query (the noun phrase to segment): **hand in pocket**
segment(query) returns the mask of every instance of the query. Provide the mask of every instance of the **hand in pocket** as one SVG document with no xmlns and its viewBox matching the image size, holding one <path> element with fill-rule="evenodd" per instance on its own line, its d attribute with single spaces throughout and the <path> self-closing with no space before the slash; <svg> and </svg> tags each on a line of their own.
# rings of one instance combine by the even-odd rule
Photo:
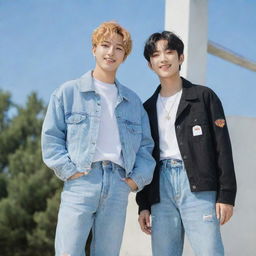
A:
<svg viewBox="0 0 256 256">
<path fill-rule="evenodd" d="M 72 180 L 80 177 L 88 174 L 88 172 L 86 171 L 82 172 L 78 172 L 73 175 L 72 176 L 68 178 L 68 180 Z"/>
</svg>

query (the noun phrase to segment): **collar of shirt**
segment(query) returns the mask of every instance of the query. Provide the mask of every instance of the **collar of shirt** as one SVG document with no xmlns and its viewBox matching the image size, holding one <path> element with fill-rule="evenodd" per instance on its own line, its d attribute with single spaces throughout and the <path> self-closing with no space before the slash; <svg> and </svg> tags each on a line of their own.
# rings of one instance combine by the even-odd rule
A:
<svg viewBox="0 0 256 256">
<path fill-rule="evenodd" d="M 79 89 L 81 92 L 88 92 L 92 91 L 96 92 L 96 89 L 93 80 L 92 74 L 92 70 L 90 70 L 81 77 L 78 79 L 78 83 Z M 125 99 L 125 100 L 129 101 L 129 96 L 126 92 L 125 89 L 121 83 L 116 79 L 115 78 L 115 83 L 117 87 L 118 93 L 118 95 L 121 100 Z"/>
</svg>

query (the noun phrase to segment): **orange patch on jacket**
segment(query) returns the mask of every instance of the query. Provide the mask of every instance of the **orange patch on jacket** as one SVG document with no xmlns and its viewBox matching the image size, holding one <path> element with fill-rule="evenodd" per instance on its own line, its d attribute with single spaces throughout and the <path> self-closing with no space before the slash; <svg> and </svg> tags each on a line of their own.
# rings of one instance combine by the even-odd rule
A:
<svg viewBox="0 0 256 256">
<path fill-rule="evenodd" d="M 225 120 L 223 119 L 219 119 L 215 120 L 215 125 L 221 128 L 223 128 L 225 125 Z"/>
</svg>

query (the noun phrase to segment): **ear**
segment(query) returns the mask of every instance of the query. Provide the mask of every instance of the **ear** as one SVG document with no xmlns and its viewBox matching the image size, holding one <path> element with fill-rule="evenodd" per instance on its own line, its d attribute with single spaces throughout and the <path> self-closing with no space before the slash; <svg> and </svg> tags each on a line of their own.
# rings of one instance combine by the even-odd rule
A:
<svg viewBox="0 0 256 256">
<path fill-rule="evenodd" d="M 148 63 L 148 67 L 152 70 L 153 70 L 150 60 Z"/>
<path fill-rule="evenodd" d="M 181 65 L 184 61 L 184 54 L 181 54 L 179 58 L 179 64 Z"/>
<path fill-rule="evenodd" d="M 95 55 L 96 47 L 94 45 L 92 48 L 92 53 L 94 57 Z"/>
<path fill-rule="evenodd" d="M 127 56 L 124 55 L 122 62 L 123 63 L 124 63 L 127 57 Z"/>
</svg>

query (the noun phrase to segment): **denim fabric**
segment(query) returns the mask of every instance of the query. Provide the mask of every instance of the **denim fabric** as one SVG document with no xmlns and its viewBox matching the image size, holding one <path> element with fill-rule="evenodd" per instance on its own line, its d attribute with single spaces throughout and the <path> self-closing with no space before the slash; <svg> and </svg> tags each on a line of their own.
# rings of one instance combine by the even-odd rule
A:
<svg viewBox="0 0 256 256">
<path fill-rule="evenodd" d="M 91 228 L 93 232 L 93 238 L 91 246 L 91 256 L 104 256 L 108 255 L 115 256 L 119 255 L 122 239 L 129 193 L 132 189 L 122 180 L 125 176 L 124 169 L 109 161 L 97 162 L 92 164 L 92 168 L 88 174 L 76 179 L 66 181 L 61 196 L 61 203 L 58 216 L 58 220 L 55 243 L 56 252 L 55 256 L 69 255 L 70 256 L 85 256 L 85 243 Z"/>
<path fill-rule="evenodd" d="M 186 172 L 182 160 L 169 159 L 161 161 L 160 178 L 160 203 L 152 205 L 151 211 L 152 221 L 152 247 L 154 256 L 178 256 L 182 255 L 184 239 L 185 232 L 196 256 L 224 256 L 224 251 L 220 231 L 220 227 L 219 222 L 216 216 L 215 206 L 216 202 L 216 191 L 191 192 Z"/>
<path fill-rule="evenodd" d="M 79 79 L 67 82 L 54 91 L 51 97 L 42 130 L 42 147 L 43 159 L 47 166 L 55 171 L 55 174 L 64 181 L 77 172 L 82 172 L 90 170 L 96 146 L 99 129 L 101 113 L 101 106 L 100 97 L 95 91 L 91 70 Z M 155 162 L 151 154 L 154 144 L 152 139 L 147 115 L 138 96 L 133 92 L 122 85 L 116 80 L 115 83 L 118 90 L 118 101 L 115 109 L 115 113 L 120 137 L 124 167 L 127 176 L 134 180 L 140 190 L 146 185 L 150 183 L 152 179 Z"/>
</svg>

